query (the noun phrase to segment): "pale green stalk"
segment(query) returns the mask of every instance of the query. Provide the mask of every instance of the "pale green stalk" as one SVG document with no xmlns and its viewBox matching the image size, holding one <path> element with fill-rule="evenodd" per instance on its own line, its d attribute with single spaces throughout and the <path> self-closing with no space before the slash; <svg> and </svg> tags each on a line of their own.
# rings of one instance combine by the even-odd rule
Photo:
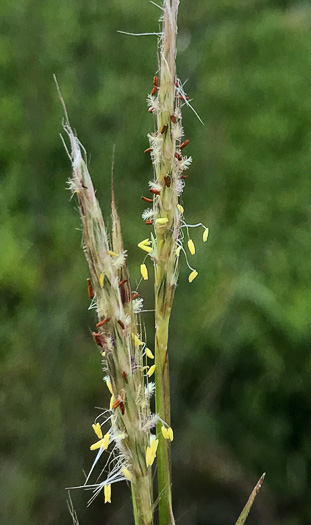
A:
<svg viewBox="0 0 311 525">
<path fill-rule="evenodd" d="M 155 278 L 155 354 L 156 412 L 165 423 L 170 426 L 170 391 L 168 349 L 168 341 L 169 325 L 172 303 L 177 280 L 177 274 L 178 258 L 176 254 L 177 242 L 179 235 L 181 217 L 177 209 L 181 170 L 178 161 L 175 156 L 177 144 L 180 139 L 179 133 L 174 133 L 177 126 L 181 127 L 180 101 L 177 96 L 176 83 L 176 65 L 175 67 L 178 0 L 165 0 L 164 5 L 160 59 L 159 88 L 155 108 L 157 116 L 157 130 L 155 134 L 149 136 L 155 173 L 155 182 L 161 190 L 159 195 L 154 197 L 154 218 L 156 241 L 156 254 L 154 258 Z M 159 525 L 168 525 L 174 523 L 172 508 L 171 479 L 171 459 L 170 440 L 164 438 L 161 434 L 162 423 L 158 422 L 157 431 L 159 442 L 157 455 L 158 471 Z M 164 225 L 160 219 L 167 220 Z"/>
</svg>

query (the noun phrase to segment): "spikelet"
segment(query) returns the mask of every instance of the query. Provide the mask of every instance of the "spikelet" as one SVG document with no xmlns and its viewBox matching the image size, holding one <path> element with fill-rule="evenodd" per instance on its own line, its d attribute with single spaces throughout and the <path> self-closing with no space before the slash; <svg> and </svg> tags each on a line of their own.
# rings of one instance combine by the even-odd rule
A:
<svg viewBox="0 0 311 525">
<path fill-rule="evenodd" d="M 91 445 L 90 449 L 98 452 L 84 486 L 93 489 L 93 494 L 89 503 L 103 490 L 106 502 L 111 503 L 111 485 L 117 481 L 126 480 L 132 484 L 136 507 L 142 523 L 151 523 L 153 511 L 151 493 L 152 484 L 147 465 L 142 464 L 141 459 L 144 455 L 150 439 L 150 428 L 141 425 L 141 421 L 151 417 L 149 402 L 150 392 L 145 389 L 146 383 L 143 371 L 144 343 L 137 334 L 138 319 L 136 314 L 137 308 L 132 300 L 132 296 L 129 275 L 126 263 L 126 252 L 123 245 L 120 223 L 115 203 L 114 191 L 112 186 L 112 228 L 110 240 L 95 193 L 90 175 L 82 153 L 83 149 L 78 139 L 71 129 L 66 112 L 66 121 L 64 128 L 69 138 L 71 149 L 72 177 L 69 182 L 69 188 L 77 196 L 83 232 L 83 245 L 90 271 L 94 292 L 93 300 L 98 314 L 98 332 L 93 332 L 93 337 L 100 348 L 101 357 L 106 375 L 105 379 L 107 387 L 111 394 L 110 409 L 104 412 L 101 420 L 92 426 L 99 440 Z M 112 466 L 106 479 L 89 485 L 89 480 L 96 464 L 108 448 Z M 143 246 L 149 247 L 149 242 Z"/>
</svg>

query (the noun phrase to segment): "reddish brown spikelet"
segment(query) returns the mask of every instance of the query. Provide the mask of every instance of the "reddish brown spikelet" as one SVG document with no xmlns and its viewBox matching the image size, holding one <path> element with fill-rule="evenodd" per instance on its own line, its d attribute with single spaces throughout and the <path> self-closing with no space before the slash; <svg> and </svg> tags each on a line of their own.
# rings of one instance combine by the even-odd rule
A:
<svg viewBox="0 0 311 525">
<path fill-rule="evenodd" d="M 175 115 L 171 115 L 170 118 L 171 122 L 175 124 L 177 123 L 177 117 Z"/>
<path fill-rule="evenodd" d="M 124 416 L 125 412 L 125 404 L 122 400 L 120 403 L 120 409 L 123 416 Z"/>
<path fill-rule="evenodd" d="M 177 160 L 181 161 L 182 160 L 182 156 L 177 152 L 175 152 L 175 158 L 177 158 Z"/>
<path fill-rule="evenodd" d="M 88 294 L 89 298 L 92 299 L 93 299 L 94 295 L 92 284 L 90 279 L 88 278 L 87 278 Z"/>
<path fill-rule="evenodd" d="M 128 279 L 124 279 L 120 281 L 118 286 L 120 287 L 127 282 L 128 282 Z"/>
<path fill-rule="evenodd" d="M 171 183 L 169 178 L 168 176 L 164 176 L 164 181 L 166 186 L 169 187 L 170 187 Z"/>
<path fill-rule="evenodd" d="M 96 326 L 97 328 L 103 326 L 105 324 L 110 321 L 111 317 L 108 317 L 106 318 L 100 322 L 96 324 Z"/>
<path fill-rule="evenodd" d="M 154 194 L 156 195 L 160 195 L 161 191 L 153 188 L 150 188 L 149 191 Z"/>
<path fill-rule="evenodd" d="M 132 300 L 133 300 L 139 297 L 139 293 L 134 293 L 132 296 Z"/>
<path fill-rule="evenodd" d="M 160 133 L 163 134 L 164 134 L 167 129 L 167 125 L 163 125 L 163 127 L 161 129 Z"/>
<path fill-rule="evenodd" d="M 156 92 L 157 94 L 157 89 L 158 89 L 155 85 L 152 89 L 151 94 L 151 96 L 155 96 Z"/>
<path fill-rule="evenodd" d="M 127 383 L 128 383 L 128 379 L 127 374 L 125 371 L 122 371 L 122 376 L 126 382 Z"/>
<path fill-rule="evenodd" d="M 185 140 L 180 146 L 181 151 L 183 149 L 188 145 L 190 141 L 188 140 L 189 139 Z"/>
<path fill-rule="evenodd" d="M 125 329 L 125 327 L 124 323 L 120 320 L 117 321 L 119 325 L 120 325 L 122 329 Z"/>
<path fill-rule="evenodd" d="M 153 199 L 145 197 L 146 196 L 141 196 L 141 199 L 146 202 L 151 203 L 153 202 Z"/>
</svg>

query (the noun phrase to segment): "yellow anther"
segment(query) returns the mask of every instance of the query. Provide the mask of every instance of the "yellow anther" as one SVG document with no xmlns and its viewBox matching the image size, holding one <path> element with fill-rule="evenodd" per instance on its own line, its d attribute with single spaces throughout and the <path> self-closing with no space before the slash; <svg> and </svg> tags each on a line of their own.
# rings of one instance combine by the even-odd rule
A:
<svg viewBox="0 0 311 525">
<path fill-rule="evenodd" d="M 156 456 L 157 449 L 159 441 L 156 438 L 148 448 L 147 446 L 146 453 L 146 465 L 148 466 L 152 466 L 153 463 Z"/>
<path fill-rule="evenodd" d="M 108 389 L 111 394 L 113 393 L 112 388 L 111 382 L 108 376 L 107 378 L 106 376 L 105 381 Z"/>
<path fill-rule="evenodd" d="M 91 451 L 96 450 L 103 447 L 103 445 L 104 439 L 100 439 L 99 441 L 91 445 L 90 448 Z"/>
<path fill-rule="evenodd" d="M 194 243 L 190 238 L 188 241 L 188 248 L 192 256 L 193 255 L 195 254 L 195 247 Z"/>
<path fill-rule="evenodd" d="M 151 253 L 153 251 L 152 247 L 148 246 L 145 244 L 139 243 L 138 246 L 139 248 L 148 253 Z"/>
<path fill-rule="evenodd" d="M 121 472 L 128 481 L 132 481 L 132 475 L 128 468 L 127 467 L 123 467 L 121 470 Z"/>
<path fill-rule="evenodd" d="M 109 250 L 108 249 L 108 254 L 114 257 L 118 257 L 118 254 L 116 252 Z"/>
<path fill-rule="evenodd" d="M 141 274 L 144 280 L 148 280 L 148 272 L 147 268 L 145 264 L 141 264 L 140 267 Z"/>
<path fill-rule="evenodd" d="M 138 244 L 145 245 L 149 246 L 147 245 L 149 245 L 151 241 L 150 242 L 149 238 L 147 238 L 145 239 Z"/>
<path fill-rule="evenodd" d="M 154 365 L 151 366 L 147 372 L 148 377 L 151 377 L 155 371 L 156 367 L 155 363 Z"/>
<path fill-rule="evenodd" d="M 176 256 L 179 256 L 180 254 L 180 252 L 182 248 L 182 246 L 178 246 L 176 250 Z"/>
<path fill-rule="evenodd" d="M 101 438 L 102 440 L 103 436 L 100 423 L 95 423 L 97 424 L 93 424 L 92 427 L 96 435 L 100 440 Z"/>
<path fill-rule="evenodd" d="M 189 275 L 188 279 L 189 283 L 193 283 L 191 282 L 197 277 L 198 273 L 196 270 L 193 270 Z"/>
<path fill-rule="evenodd" d="M 115 402 L 115 398 L 114 395 L 112 395 L 110 400 L 110 404 L 109 406 L 110 410 L 112 410 L 112 406 L 113 406 Z"/>
<path fill-rule="evenodd" d="M 99 281 L 100 287 L 103 287 L 104 285 L 104 277 L 105 277 L 103 273 L 102 272 L 99 276 Z"/>
<path fill-rule="evenodd" d="M 167 218 L 159 218 L 157 219 L 156 220 L 156 224 L 160 225 L 164 225 L 168 223 L 169 221 L 169 219 Z"/>
<path fill-rule="evenodd" d="M 107 433 L 106 433 L 103 439 L 103 447 L 105 451 L 108 448 L 109 444 L 110 436 L 109 432 Z"/>
<path fill-rule="evenodd" d="M 203 233 L 203 242 L 206 242 L 208 238 L 209 232 L 209 228 L 206 228 Z"/>
<path fill-rule="evenodd" d="M 182 205 L 178 204 L 177 203 L 177 208 L 180 213 L 184 213 L 184 209 Z"/>
<path fill-rule="evenodd" d="M 162 426 L 161 429 L 162 434 L 164 438 L 165 439 L 169 439 L 168 433 L 168 429 L 167 431 L 166 427 Z"/>
<path fill-rule="evenodd" d="M 108 484 L 104 486 L 104 491 L 105 503 L 111 503 L 111 486 L 112 485 Z"/>
<path fill-rule="evenodd" d="M 145 455 L 146 463 L 147 466 L 152 466 L 154 459 L 154 455 L 152 451 L 151 447 L 147 447 Z"/>
<path fill-rule="evenodd" d="M 92 445 L 91 444 L 90 450 L 96 450 L 100 448 L 102 448 L 105 450 L 108 448 L 110 436 L 109 433 L 105 434 L 105 435 L 103 439 L 101 439 L 97 442 Z"/>
<path fill-rule="evenodd" d="M 155 439 L 152 441 L 151 448 L 155 458 L 156 454 L 158 446 L 159 440 L 157 439 Z"/>
<path fill-rule="evenodd" d="M 151 359 L 154 359 L 154 356 L 152 352 L 149 348 L 147 348 L 145 349 L 146 355 L 147 357 Z"/>
<path fill-rule="evenodd" d="M 171 440 L 169 441 L 173 441 L 174 437 L 173 434 L 173 430 L 170 426 L 167 430 L 168 438 Z"/>
<path fill-rule="evenodd" d="M 139 346 L 143 345 L 143 342 L 138 338 L 136 334 L 132 334 L 132 339 L 135 345 L 135 346 Z"/>
</svg>

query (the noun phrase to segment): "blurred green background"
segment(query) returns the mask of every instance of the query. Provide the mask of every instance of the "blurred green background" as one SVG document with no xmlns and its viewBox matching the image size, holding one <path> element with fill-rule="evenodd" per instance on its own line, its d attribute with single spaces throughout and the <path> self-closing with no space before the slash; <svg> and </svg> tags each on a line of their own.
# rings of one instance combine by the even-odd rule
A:
<svg viewBox="0 0 311 525">
<path fill-rule="evenodd" d="M 206 126 L 202 126 L 190 110 L 184 109 L 184 125 L 193 161 L 183 198 L 188 223 L 203 222 L 211 228 L 207 246 L 201 242 L 202 231 L 192 231 L 198 253 L 191 259 L 200 276 L 190 285 L 187 280 L 188 270 L 182 259 L 171 329 L 172 425 L 176 434 L 173 449 L 173 487 L 175 515 L 178 525 L 233 525 L 259 475 L 267 471 L 266 481 L 249 518 L 249 525 L 302 525 L 311 523 L 311 425 L 310 285 L 311 259 L 306 249 L 310 237 L 311 95 L 311 10 L 309 1 L 261 0 L 184 0 L 180 1 L 178 73 Z M 146 227 L 140 217 L 144 207 L 140 199 L 152 174 L 150 159 L 142 152 L 148 145 L 146 134 L 153 129 L 153 117 L 148 113 L 145 101 L 157 68 L 155 37 L 122 36 L 117 30 L 137 32 L 158 31 L 159 10 L 146 0 L 81 1 L 0 0 L 0 105 L 1 221 L 0 225 L 1 347 L 1 468 L 0 521 L 2 525 L 70 525 L 65 487 L 81 484 L 95 454 L 88 450 L 94 438 L 91 426 L 99 408 L 108 402 L 98 355 L 89 333 L 95 323 L 86 292 L 87 268 L 82 251 L 79 216 L 65 186 L 71 169 L 60 139 L 62 113 L 52 76 L 56 74 L 68 107 L 71 122 L 88 152 L 90 168 L 107 223 L 110 215 L 110 168 L 113 147 L 116 143 L 115 187 L 133 284 L 138 281 L 141 255 L 136 243 L 146 236 Z M 87 492 L 71 491 L 81 525 L 132 524 L 130 494 L 125 484 L 113 487 L 112 504 L 104 506 L 101 496 L 86 510 Z M 152 308 L 152 282 L 140 286 L 146 308 Z M 144 317 L 151 347 L 153 324 L 151 312 Z"/>
</svg>

